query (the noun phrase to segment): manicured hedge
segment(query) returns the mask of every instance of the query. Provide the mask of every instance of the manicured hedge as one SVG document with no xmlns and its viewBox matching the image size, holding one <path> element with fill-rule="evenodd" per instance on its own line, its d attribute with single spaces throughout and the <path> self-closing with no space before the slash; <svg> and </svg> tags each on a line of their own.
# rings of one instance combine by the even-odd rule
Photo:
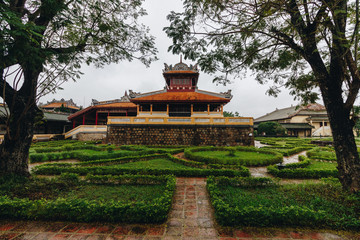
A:
<svg viewBox="0 0 360 240">
<path fill-rule="evenodd" d="M 171 207 L 171 203 L 176 181 L 173 176 L 119 176 L 115 177 L 111 176 L 88 176 L 86 180 L 94 184 L 98 183 L 105 184 L 139 184 L 166 184 L 165 190 L 160 198 L 156 199 L 149 203 L 142 202 L 142 201 L 126 203 L 115 201 L 109 201 L 104 203 L 93 200 L 79 199 L 73 199 L 59 198 L 52 200 L 40 199 L 42 200 L 34 200 L 15 198 L 11 198 L 8 196 L 0 196 L 0 218 L 5 219 L 47 220 L 64 221 L 73 221 L 88 222 L 99 221 L 114 222 L 137 223 L 160 223 L 165 221 Z"/>
<path fill-rule="evenodd" d="M 359 198 L 354 196 L 354 203 L 348 211 L 345 204 L 334 197 L 334 200 L 324 200 L 324 194 L 315 197 L 319 199 L 322 210 L 313 205 L 316 204 L 316 198 L 310 194 L 306 196 L 306 200 L 302 201 L 300 196 L 297 197 L 300 201 L 295 198 L 284 203 L 281 196 L 285 196 L 288 190 L 283 186 L 276 186 L 271 180 L 240 178 L 230 179 L 215 177 L 209 177 L 207 181 L 207 186 L 212 204 L 215 210 L 215 217 L 218 223 L 224 226 L 240 226 L 263 227 L 282 227 L 286 226 L 297 227 L 328 228 L 335 229 L 358 230 L 360 227 L 359 213 L 354 212 L 359 209 L 356 203 L 359 203 Z M 257 194 L 264 192 L 271 188 L 274 194 L 266 196 Z M 234 195 L 229 196 L 232 187 L 236 187 L 239 191 L 234 191 Z M 324 184 L 319 190 L 324 190 L 332 187 Z M 332 206 L 340 207 L 336 211 Z M 251 186 L 251 191 L 245 190 Z M 302 187 L 299 185 L 292 185 L 296 188 L 297 186 Z M 346 200 L 349 205 L 351 200 Z M 312 202 L 308 204 L 307 200 Z M 226 193 L 223 192 L 227 189 Z"/>
<path fill-rule="evenodd" d="M 301 157 L 302 161 L 298 163 L 287 164 L 279 167 L 278 165 L 272 165 L 267 167 L 268 173 L 276 177 L 284 178 L 307 179 L 315 179 L 331 177 L 338 177 L 338 170 L 327 170 L 309 169 L 305 168 L 311 164 L 310 159 L 309 159 L 305 157 Z"/>
<path fill-rule="evenodd" d="M 232 151 L 255 152 L 269 154 L 269 158 L 264 160 L 260 159 L 255 159 L 247 160 L 239 158 L 232 160 L 237 164 L 231 163 L 230 165 L 258 166 L 266 166 L 270 164 L 280 163 L 284 160 L 282 154 L 276 152 L 271 150 L 255 148 L 253 147 L 214 147 L 208 146 L 210 147 L 201 147 L 191 148 L 185 149 L 184 154 L 186 158 L 196 161 L 202 162 L 208 164 L 218 164 L 223 165 L 225 162 L 223 158 L 219 158 L 210 156 L 200 156 L 193 153 L 204 151 Z"/>
<path fill-rule="evenodd" d="M 84 149 L 93 150 L 102 151 L 106 149 L 107 145 L 100 145 L 102 146 L 87 144 L 65 144 L 65 145 L 57 147 L 48 147 L 34 148 L 34 151 L 37 153 L 41 153 L 58 152 L 67 151 L 80 150 Z"/>
<path fill-rule="evenodd" d="M 33 169 L 33 173 L 41 175 L 59 175 L 62 173 L 75 173 L 81 175 L 93 174 L 100 175 L 115 175 L 130 174 L 153 175 L 167 175 L 172 174 L 176 176 L 193 177 L 220 176 L 249 176 L 250 173 L 248 168 L 241 166 L 237 166 L 237 169 L 221 169 L 213 168 L 202 163 L 180 159 L 172 156 L 168 153 L 163 155 L 154 155 L 136 156 L 113 159 L 103 160 L 73 164 L 68 163 L 46 164 L 37 166 Z M 111 164 L 150 160 L 150 159 L 162 157 L 167 159 L 187 166 L 194 167 L 194 169 L 151 169 L 147 168 L 143 169 L 136 169 L 127 167 L 123 167 L 120 165 L 111 165 Z M 105 166 L 110 165 L 112 166 Z"/>
<path fill-rule="evenodd" d="M 29 158 L 31 163 L 62 160 L 65 159 L 77 159 L 81 161 L 89 161 L 93 160 L 106 159 L 117 158 L 127 156 L 134 156 L 147 154 L 160 153 L 167 153 L 174 154 L 179 153 L 184 151 L 184 148 L 160 148 L 140 146 L 129 145 L 118 147 L 124 151 L 115 150 L 116 147 L 113 145 L 108 146 L 104 145 L 76 144 L 67 144 L 60 147 L 48 147 L 38 148 L 32 149 L 32 153 L 30 153 Z M 91 150 L 98 151 L 98 153 L 89 154 L 80 150 Z"/>
<path fill-rule="evenodd" d="M 120 151 L 107 151 L 109 152 L 103 151 L 99 151 L 99 153 L 88 154 L 83 152 L 80 150 L 77 150 L 73 151 L 54 152 L 44 153 L 34 153 L 29 155 L 30 162 L 33 163 L 40 162 L 53 161 L 67 159 L 77 159 L 81 161 L 88 161 L 102 159 L 108 159 L 129 156 L 136 156 L 154 153 L 157 151 L 153 150 L 133 151 L 126 151 L 128 150 Z"/>
<path fill-rule="evenodd" d="M 146 161 L 157 158 L 166 157 L 169 155 L 165 153 L 166 154 L 151 154 L 136 156 L 126 156 L 117 158 L 105 159 L 98 160 L 88 161 L 72 164 L 67 164 L 64 166 L 97 166 L 95 165 L 105 166 L 133 162 L 142 161 Z"/>
<path fill-rule="evenodd" d="M 309 151 L 306 153 L 308 158 L 314 159 L 328 161 L 335 161 L 337 160 L 335 152 L 333 148 L 325 147 L 321 147 L 323 148 L 317 147 L 319 148 L 315 148 L 310 151 Z"/>
<path fill-rule="evenodd" d="M 152 175 L 163 175 L 172 174 L 176 176 L 187 177 L 195 177 L 218 176 L 250 176 L 249 171 L 241 171 L 229 169 L 175 169 L 137 169 L 118 166 L 105 166 L 83 167 L 64 167 L 47 165 L 45 166 L 38 166 L 33 172 L 39 175 L 59 175 L 62 173 L 75 173 L 81 175 L 93 174 L 100 175 L 116 175 L 129 174 Z"/>
<path fill-rule="evenodd" d="M 312 147 L 306 146 L 299 146 L 301 147 L 297 147 L 286 150 L 281 149 L 280 152 L 285 156 L 290 156 L 301 152 L 304 151 L 312 149 Z"/>
</svg>

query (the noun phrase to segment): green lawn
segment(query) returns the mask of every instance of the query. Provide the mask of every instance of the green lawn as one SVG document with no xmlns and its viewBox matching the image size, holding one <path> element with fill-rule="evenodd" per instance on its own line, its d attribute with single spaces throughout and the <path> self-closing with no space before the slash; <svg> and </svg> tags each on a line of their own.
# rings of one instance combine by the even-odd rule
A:
<svg viewBox="0 0 360 240">
<path fill-rule="evenodd" d="M 234 152 L 236 156 L 229 156 L 229 151 L 200 151 L 192 153 L 197 156 L 208 157 L 220 158 L 225 161 L 221 164 L 236 164 L 238 159 L 247 161 L 255 159 L 260 160 L 266 160 L 270 158 L 268 157 L 273 157 L 273 155 L 269 154 L 262 153 L 256 152 L 236 151 Z"/>
<path fill-rule="evenodd" d="M 175 170 L 180 169 L 194 169 L 194 168 L 177 163 L 171 161 L 166 159 L 152 159 L 154 160 L 144 161 L 140 161 L 128 163 L 117 165 L 116 166 L 133 168 L 136 169 L 142 169 L 146 168 L 153 169 L 171 169 Z"/>
<path fill-rule="evenodd" d="M 113 186 L 99 185 L 82 185 L 77 189 L 70 192 L 66 197 L 70 199 L 75 199 L 84 198 L 90 200 L 95 200 L 99 202 L 105 203 L 109 201 L 132 202 L 144 201 L 145 202 L 152 202 L 155 198 L 160 198 L 165 190 L 165 185 L 122 185 L 118 186 L 114 185 Z"/>
<path fill-rule="evenodd" d="M 332 161 L 336 161 L 336 156 L 335 151 L 333 148 L 325 147 L 317 147 L 307 152 L 307 156 L 312 159 L 316 159 Z"/>
<path fill-rule="evenodd" d="M 335 170 L 337 166 L 337 163 L 329 162 L 323 162 L 315 161 L 311 161 L 311 164 L 305 168 L 308 168 L 306 169 L 317 170 Z"/>
</svg>

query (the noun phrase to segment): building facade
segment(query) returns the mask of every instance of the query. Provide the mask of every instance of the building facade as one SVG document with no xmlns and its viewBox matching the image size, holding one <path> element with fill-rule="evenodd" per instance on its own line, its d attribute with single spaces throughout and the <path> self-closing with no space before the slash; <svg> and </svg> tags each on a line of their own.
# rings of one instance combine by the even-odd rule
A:
<svg viewBox="0 0 360 240">
<path fill-rule="evenodd" d="M 262 122 L 274 121 L 279 123 L 288 130 L 288 135 L 293 136 L 307 137 L 316 136 L 332 136 L 331 130 L 328 117 L 327 112 L 324 106 L 320 104 L 314 103 L 315 104 L 310 104 L 301 107 L 293 106 L 287 108 L 279 109 L 260 117 L 254 120 L 255 124 L 254 128 L 257 129 L 257 126 Z"/>
</svg>

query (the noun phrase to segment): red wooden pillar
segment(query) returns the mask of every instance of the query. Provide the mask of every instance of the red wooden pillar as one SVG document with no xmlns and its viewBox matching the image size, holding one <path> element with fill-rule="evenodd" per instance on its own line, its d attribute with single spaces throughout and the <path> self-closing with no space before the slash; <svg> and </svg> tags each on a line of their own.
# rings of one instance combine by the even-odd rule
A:
<svg viewBox="0 0 360 240">
<path fill-rule="evenodd" d="M 96 114 L 95 125 L 98 125 L 98 111 L 96 111 Z"/>
<path fill-rule="evenodd" d="M 83 121 L 82 125 L 85 125 L 85 113 L 83 116 Z"/>
<path fill-rule="evenodd" d="M 75 120 L 73 120 L 73 128 L 75 128 Z"/>
<path fill-rule="evenodd" d="M 126 110 L 126 116 L 128 116 L 128 110 Z"/>
</svg>

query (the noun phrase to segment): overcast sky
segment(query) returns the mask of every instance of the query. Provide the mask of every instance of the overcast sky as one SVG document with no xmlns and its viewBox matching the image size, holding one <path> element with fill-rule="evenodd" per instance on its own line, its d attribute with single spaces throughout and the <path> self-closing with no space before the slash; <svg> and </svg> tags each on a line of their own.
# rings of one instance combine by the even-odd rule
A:
<svg viewBox="0 0 360 240">
<path fill-rule="evenodd" d="M 158 50 L 158 56 L 159 60 L 155 62 L 148 68 L 138 61 L 129 62 L 125 62 L 109 65 L 101 69 L 84 65 L 82 69 L 83 74 L 77 82 L 68 82 L 63 85 L 64 90 L 59 91 L 55 94 L 49 94 L 39 100 L 44 103 L 53 99 L 59 99 L 63 98 L 67 100 L 72 98 L 76 104 L 86 107 L 91 104 L 91 99 L 95 99 L 99 101 L 109 100 L 119 98 L 124 95 L 125 90 L 131 90 L 142 93 L 150 91 L 161 90 L 165 85 L 165 81 L 162 75 L 162 71 L 165 63 L 174 65 L 179 62 L 180 57 L 166 51 L 171 41 L 161 29 L 170 24 L 166 19 L 167 14 L 171 11 L 181 11 L 182 7 L 182 0 L 145 0 L 144 7 L 149 14 L 141 20 L 150 27 L 151 34 L 156 37 L 156 46 Z M 245 79 L 232 79 L 233 83 L 226 86 L 218 85 L 212 83 L 212 77 L 200 71 L 199 80 L 198 85 L 199 89 L 216 92 L 224 92 L 231 88 L 233 96 L 232 100 L 224 108 L 225 111 L 239 112 L 241 116 L 255 118 L 266 114 L 278 108 L 283 108 L 298 104 L 298 102 L 293 101 L 293 97 L 288 95 L 288 91 L 284 89 L 277 98 L 265 95 L 268 86 L 259 84 L 250 76 Z M 196 64 L 184 59 L 185 64 Z"/>
</svg>

